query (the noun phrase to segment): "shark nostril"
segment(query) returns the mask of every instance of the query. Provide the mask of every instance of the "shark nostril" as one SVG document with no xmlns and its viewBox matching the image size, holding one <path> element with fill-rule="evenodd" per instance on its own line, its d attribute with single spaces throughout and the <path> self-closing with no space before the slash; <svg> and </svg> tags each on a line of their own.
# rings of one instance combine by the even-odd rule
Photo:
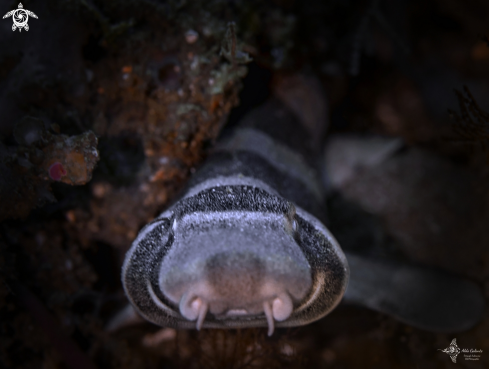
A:
<svg viewBox="0 0 489 369">
<path fill-rule="evenodd" d="M 192 296 L 188 293 L 185 293 L 182 297 L 180 301 L 179 308 L 181 313 L 185 318 L 189 320 L 193 320 L 197 319 L 200 306 L 202 304 L 202 300 L 198 297 Z"/>
<path fill-rule="evenodd" d="M 200 330 L 208 310 L 208 303 L 200 297 L 187 293 L 182 296 L 179 306 L 180 312 L 186 319 L 192 321 L 197 319 L 196 329 Z"/>
<path fill-rule="evenodd" d="M 283 321 L 290 317 L 293 310 L 293 302 L 288 294 L 284 293 L 278 297 L 273 300 L 272 305 L 272 311 L 274 319 L 278 321 Z"/>
<path fill-rule="evenodd" d="M 268 335 L 270 336 L 274 333 L 275 321 L 283 321 L 289 318 L 292 313 L 293 309 L 293 303 L 290 297 L 287 293 L 282 293 L 271 302 L 267 300 L 263 304 L 263 311 L 265 315 L 267 321 L 268 327 Z"/>
</svg>

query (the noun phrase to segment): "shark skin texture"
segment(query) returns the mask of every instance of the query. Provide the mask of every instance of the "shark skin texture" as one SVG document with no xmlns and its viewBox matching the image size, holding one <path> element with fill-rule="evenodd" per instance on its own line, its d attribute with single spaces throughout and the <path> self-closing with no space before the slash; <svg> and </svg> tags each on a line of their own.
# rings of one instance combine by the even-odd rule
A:
<svg viewBox="0 0 489 369">
<path fill-rule="evenodd" d="M 244 117 L 240 124 L 222 139 L 204 165 L 194 174 L 181 198 L 141 231 L 128 252 L 123 266 L 122 279 L 127 296 L 140 315 L 158 325 L 179 328 L 218 328 L 267 327 L 270 336 L 277 327 L 289 327 L 307 324 L 323 317 L 335 308 L 341 300 L 348 284 L 349 270 L 346 258 L 337 242 L 324 224 L 324 191 L 313 162 L 318 153 L 309 149 L 310 135 L 290 111 L 277 100 L 271 100 Z"/>
</svg>

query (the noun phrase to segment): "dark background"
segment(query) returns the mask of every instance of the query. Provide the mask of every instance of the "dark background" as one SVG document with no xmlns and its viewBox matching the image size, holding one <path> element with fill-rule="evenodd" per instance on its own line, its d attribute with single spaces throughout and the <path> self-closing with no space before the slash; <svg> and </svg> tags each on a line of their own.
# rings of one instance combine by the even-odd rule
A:
<svg viewBox="0 0 489 369">
<path fill-rule="evenodd" d="M 280 77 L 302 72 L 315 76 L 328 96 L 330 104 L 329 140 L 339 134 L 376 135 L 401 138 L 405 146 L 379 165 L 357 168 L 352 178 L 338 187 L 327 202 L 331 229 L 344 248 L 371 255 L 386 254 L 463 275 L 479 283 L 487 297 L 489 270 L 488 234 L 489 210 L 488 184 L 489 92 L 489 2 L 481 0 L 350 1 L 244 1 L 68 0 L 29 1 L 22 4 L 39 18 L 29 18 L 29 31 L 12 31 L 12 18 L 0 20 L 0 283 L 0 368 L 246 368 L 250 367 L 387 368 L 483 368 L 489 366 L 489 315 L 472 330 L 455 335 L 431 333 L 410 327 L 380 313 L 343 304 L 326 318 L 305 327 L 279 331 L 268 339 L 265 330 L 178 332 L 145 323 L 108 333 L 104 326 L 126 302 L 120 283 L 120 268 L 124 255 L 140 228 L 166 207 L 209 152 L 225 123 L 235 124 L 245 112 L 265 101 Z M 442 351 L 455 337 L 460 348 L 483 349 L 479 362 L 460 359 L 454 365 Z M 220 51 L 230 43 L 254 59 L 251 63 L 226 58 Z M 1 1 L 0 14 L 18 8 L 16 1 Z M 229 22 L 235 22 L 235 37 L 229 35 Z"/>
</svg>

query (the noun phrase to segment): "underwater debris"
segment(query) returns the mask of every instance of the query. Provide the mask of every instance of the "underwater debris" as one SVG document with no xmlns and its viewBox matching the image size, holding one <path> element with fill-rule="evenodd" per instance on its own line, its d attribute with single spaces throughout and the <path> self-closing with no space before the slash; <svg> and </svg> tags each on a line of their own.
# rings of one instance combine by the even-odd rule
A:
<svg viewBox="0 0 489 369">
<path fill-rule="evenodd" d="M 210 91 L 211 95 L 222 94 L 226 87 L 231 81 L 242 78 L 246 75 L 247 71 L 246 67 L 235 67 L 229 64 L 222 64 L 220 69 L 211 71 L 211 75 L 213 78 L 209 79 Z"/>
<path fill-rule="evenodd" d="M 252 61 L 252 59 L 246 52 L 242 51 L 242 45 L 239 45 L 237 40 L 236 33 L 236 24 L 233 22 L 228 22 L 227 28 L 223 43 L 222 44 L 220 54 L 226 58 L 230 62 L 234 65 L 238 63 L 246 64 Z"/>
<path fill-rule="evenodd" d="M 92 176 L 92 172 L 99 159 L 99 155 L 96 148 L 98 141 L 95 135 L 91 130 L 80 135 L 69 137 L 65 135 L 48 135 L 49 144 L 43 148 L 44 156 L 44 160 L 41 166 L 51 179 L 72 185 L 83 185 L 90 181 Z"/>
<path fill-rule="evenodd" d="M 176 330 L 169 328 L 164 328 L 153 333 L 147 333 L 140 339 L 145 353 L 149 354 L 157 352 L 159 356 L 171 358 L 175 367 L 184 368 L 217 369 L 240 369 L 263 368 L 273 369 L 277 368 L 305 368 L 306 358 L 298 352 L 298 348 L 305 344 L 294 337 L 296 332 L 289 330 L 279 337 L 273 340 L 268 339 L 263 330 L 253 328 L 232 330 L 221 330 L 217 329 L 194 332 L 183 330 Z"/>
<path fill-rule="evenodd" d="M 42 206 L 46 203 L 57 201 L 51 192 L 50 183 L 54 181 L 59 181 L 72 185 L 82 185 L 90 181 L 94 167 L 99 159 L 97 148 L 98 141 L 94 133 L 89 131 L 77 136 L 70 137 L 49 132 L 42 120 L 31 117 L 25 117 L 15 125 L 13 132 L 14 137 L 19 144 L 18 148 L 4 146 L 0 158 L 0 167 L 2 171 L 2 177 L 0 181 L 0 201 L 3 205 L 0 211 L 0 220 L 11 218 L 25 218 L 33 208 Z M 54 132 L 57 127 L 53 125 L 52 129 Z"/>
<path fill-rule="evenodd" d="M 289 331 L 281 337 L 274 341 L 268 340 L 262 330 L 250 328 L 251 329 L 239 329 L 235 331 L 213 330 L 205 330 L 192 335 L 187 332 L 177 331 L 176 344 L 186 348 L 190 351 L 184 356 L 182 351 L 177 361 L 179 367 L 189 367 L 193 364 L 200 368 L 227 368 L 231 369 L 246 368 L 300 368 L 305 366 L 306 358 L 297 352 L 298 343 L 293 338 L 293 333 Z"/>
</svg>

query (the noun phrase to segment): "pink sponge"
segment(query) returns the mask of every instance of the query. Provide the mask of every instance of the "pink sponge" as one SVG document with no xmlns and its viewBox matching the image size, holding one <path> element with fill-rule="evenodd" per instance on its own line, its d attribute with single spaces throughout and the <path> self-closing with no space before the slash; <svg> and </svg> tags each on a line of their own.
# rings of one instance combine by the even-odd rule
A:
<svg viewBox="0 0 489 369">
<path fill-rule="evenodd" d="M 67 172 L 60 162 L 54 162 L 49 168 L 49 174 L 50 178 L 56 181 L 62 180 L 60 179 L 67 174 Z"/>
</svg>

